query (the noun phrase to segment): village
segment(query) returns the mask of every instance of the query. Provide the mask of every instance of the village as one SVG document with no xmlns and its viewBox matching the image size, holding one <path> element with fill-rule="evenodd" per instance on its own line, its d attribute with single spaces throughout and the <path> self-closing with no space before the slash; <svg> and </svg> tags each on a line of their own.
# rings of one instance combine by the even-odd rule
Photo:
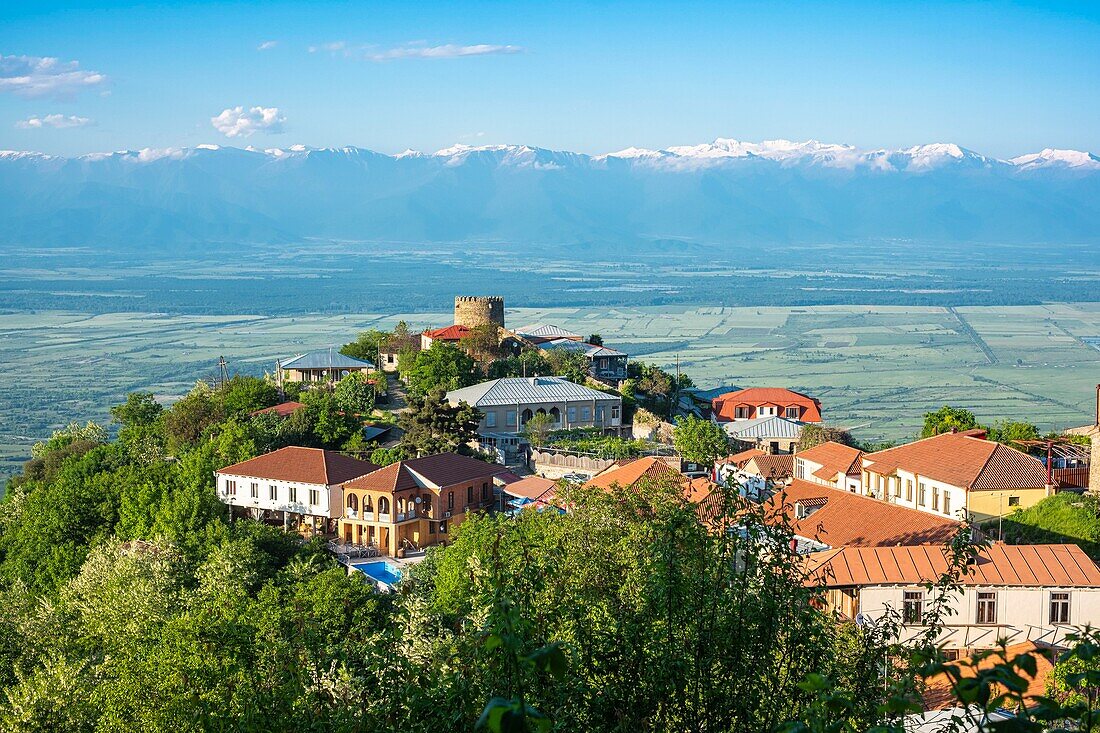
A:
<svg viewBox="0 0 1100 733">
<path fill-rule="evenodd" d="M 1076 626 L 1100 623 L 1100 568 L 1078 544 L 1006 543 L 1001 520 L 1057 495 L 1100 491 L 1100 430 L 1095 423 L 1044 438 L 1017 425 L 979 426 L 966 412 L 945 407 L 926 436 L 899 445 L 859 446 L 843 426 L 829 425 L 827 404 L 779 384 L 698 389 L 688 377 L 634 361 L 595 334 L 586 337 L 549 323 L 506 328 L 502 298 L 462 296 L 455 299 L 454 323 L 411 334 L 402 323 L 395 332 L 367 334 L 345 347 L 291 356 L 276 363 L 273 377 L 283 401 L 253 413 L 281 421 L 294 420 L 307 391 L 338 392 L 357 384 L 371 394 L 347 450 L 291 444 L 216 471 L 217 493 L 236 518 L 253 518 L 309 537 L 320 536 L 343 564 L 382 591 L 391 590 L 430 547 L 443 544 L 472 513 L 569 512 L 563 490 L 631 489 L 651 483 L 675 484 L 704 517 L 713 503 L 730 493 L 761 508 L 767 521 L 791 526 L 794 544 L 826 592 L 825 609 L 864 624 L 894 608 L 904 618 L 904 637 L 922 634 L 926 585 L 947 568 L 943 548 L 966 526 L 973 540 L 986 543 L 937 641 L 954 660 L 1003 643 L 1018 649 L 1059 648 Z"/>
</svg>

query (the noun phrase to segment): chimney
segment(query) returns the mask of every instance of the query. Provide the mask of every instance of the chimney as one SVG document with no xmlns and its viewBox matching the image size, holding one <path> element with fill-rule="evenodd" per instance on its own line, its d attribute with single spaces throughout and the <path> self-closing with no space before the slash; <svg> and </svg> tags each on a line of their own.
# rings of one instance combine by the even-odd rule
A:
<svg viewBox="0 0 1100 733">
<path fill-rule="evenodd" d="M 1098 384 L 1096 390 L 1096 410 L 1094 426 L 1090 434 L 1091 446 L 1089 469 L 1089 492 L 1095 494 L 1100 494 L 1100 384 Z"/>
</svg>

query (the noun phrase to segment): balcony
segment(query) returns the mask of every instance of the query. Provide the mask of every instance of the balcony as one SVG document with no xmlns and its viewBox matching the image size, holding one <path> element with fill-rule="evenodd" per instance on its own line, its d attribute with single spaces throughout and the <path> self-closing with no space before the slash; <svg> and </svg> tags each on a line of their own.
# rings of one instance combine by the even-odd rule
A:
<svg viewBox="0 0 1100 733">
<path fill-rule="evenodd" d="M 405 520 L 406 518 L 406 514 L 404 513 L 398 512 L 395 516 L 396 518 L 395 522 L 401 522 Z"/>
<path fill-rule="evenodd" d="M 345 518 L 350 519 L 358 519 L 358 510 L 348 507 L 345 512 Z"/>
<path fill-rule="evenodd" d="M 391 523 L 391 514 L 387 513 L 378 513 L 378 522 L 383 523 Z"/>
</svg>

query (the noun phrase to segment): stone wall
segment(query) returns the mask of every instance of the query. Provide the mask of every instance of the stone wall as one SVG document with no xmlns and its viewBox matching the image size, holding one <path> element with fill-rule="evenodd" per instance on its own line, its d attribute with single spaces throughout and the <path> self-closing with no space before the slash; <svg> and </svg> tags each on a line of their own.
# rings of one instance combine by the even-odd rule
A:
<svg viewBox="0 0 1100 733">
<path fill-rule="evenodd" d="M 531 451 L 531 467 L 534 472 L 547 478 L 556 479 L 570 473 L 582 473 L 594 475 L 613 465 L 614 461 L 609 459 L 603 459 L 591 456 L 550 452 Z"/>
<path fill-rule="evenodd" d="M 494 323 L 503 328 L 504 324 L 504 301 L 502 297 L 496 296 L 457 296 L 455 299 L 454 324 L 472 328 L 489 323 Z"/>
</svg>

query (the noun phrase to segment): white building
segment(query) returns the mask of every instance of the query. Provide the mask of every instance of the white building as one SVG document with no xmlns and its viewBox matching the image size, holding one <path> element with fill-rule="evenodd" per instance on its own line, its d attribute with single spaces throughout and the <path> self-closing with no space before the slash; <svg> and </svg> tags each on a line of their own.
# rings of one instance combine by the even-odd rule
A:
<svg viewBox="0 0 1100 733">
<path fill-rule="evenodd" d="M 379 466 L 329 450 L 290 446 L 215 471 L 218 499 L 253 518 L 280 521 L 288 528 L 307 528 L 328 533 L 336 532 L 336 521 L 342 513 L 342 483 L 377 470 Z"/>
<path fill-rule="evenodd" d="M 951 597 L 954 614 L 949 616 L 937 642 L 962 653 L 994 647 L 1001 638 L 1013 645 L 1031 640 L 1060 646 L 1074 627 L 1100 623 L 1100 568 L 1076 545 L 1013 545 L 995 544 L 981 552 L 977 563 L 962 580 L 963 595 Z M 921 635 L 929 597 L 923 584 L 936 580 L 949 567 L 942 547 L 935 545 L 877 547 L 841 547 L 807 556 L 813 581 L 821 580 L 826 589 L 826 608 L 850 619 L 860 618 L 871 624 L 892 609 L 901 615 L 904 625 L 903 642 Z"/>
</svg>

